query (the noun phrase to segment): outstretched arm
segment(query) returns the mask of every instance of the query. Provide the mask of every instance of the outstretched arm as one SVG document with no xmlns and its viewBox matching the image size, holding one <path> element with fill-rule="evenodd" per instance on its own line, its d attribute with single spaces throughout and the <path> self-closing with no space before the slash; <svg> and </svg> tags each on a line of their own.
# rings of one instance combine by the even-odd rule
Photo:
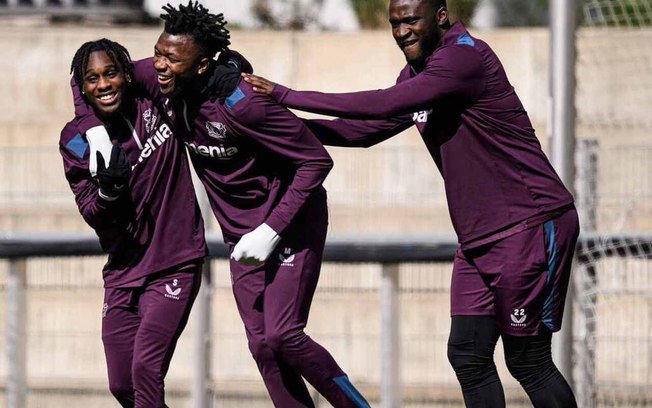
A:
<svg viewBox="0 0 652 408">
<path fill-rule="evenodd" d="M 412 125 L 411 115 L 407 114 L 388 119 L 372 120 L 362 120 L 340 119 L 330 120 L 316 119 L 312 120 L 304 119 L 302 120 L 324 145 L 348 147 L 369 147 L 395 136 Z M 267 95 L 272 94 L 277 84 L 263 77 L 247 74 L 242 74 L 245 81 L 253 85 L 253 91 Z"/>
<path fill-rule="evenodd" d="M 478 53 L 470 47 L 447 47 L 436 53 L 423 72 L 392 87 L 380 90 L 333 94 L 305 91 L 294 91 L 280 85 L 273 85 L 270 95 L 285 106 L 311 112 L 353 119 L 384 119 L 428 109 L 437 104 L 468 104 L 478 97 L 484 89 L 483 67 Z M 244 78 L 256 88 L 266 92 L 270 86 L 259 82 L 255 76 L 249 76 Z"/>
</svg>

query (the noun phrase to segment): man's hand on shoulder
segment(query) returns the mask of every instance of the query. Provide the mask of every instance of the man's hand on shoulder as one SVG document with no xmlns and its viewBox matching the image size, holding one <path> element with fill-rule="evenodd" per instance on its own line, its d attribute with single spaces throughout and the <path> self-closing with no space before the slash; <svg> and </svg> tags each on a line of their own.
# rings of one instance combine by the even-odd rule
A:
<svg viewBox="0 0 652 408">
<path fill-rule="evenodd" d="M 265 78 L 256 75 L 245 73 L 241 73 L 242 76 L 246 82 L 250 83 L 253 87 L 253 91 L 261 94 L 270 95 L 273 91 L 276 85 L 276 83 L 270 81 Z"/>
</svg>

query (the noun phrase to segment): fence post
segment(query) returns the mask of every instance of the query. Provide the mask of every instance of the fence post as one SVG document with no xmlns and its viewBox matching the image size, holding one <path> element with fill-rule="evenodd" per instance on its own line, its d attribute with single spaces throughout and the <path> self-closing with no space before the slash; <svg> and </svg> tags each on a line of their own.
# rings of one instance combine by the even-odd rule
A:
<svg viewBox="0 0 652 408">
<path fill-rule="evenodd" d="M 26 345 L 27 341 L 26 330 L 27 325 L 26 276 L 26 259 L 10 259 L 9 274 L 6 291 L 7 301 L 7 359 L 8 363 L 7 384 L 7 408 L 25 408 L 27 392 L 26 379 Z"/>
<path fill-rule="evenodd" d="M 576 59 L 575 44 L 576 19 L 578 0 L 550 0 L 551 67 L 551 122 L 549 127 L 551 136 L 551 161 L 561 179 L 569 190 L 573 190 L 574 177 L 575 125 L 575 63 Z M 560 371 L 573 388 L 572 366 L 573 330 L 573 304 L 574 284 L 570 280 L 564 312 L 564 318 L 562 328 L 553 338 L 553 357 Z"/>
<path fill-rule="evenodd" d="M 202 283 L 193 307 L 194 321 L 193 341 L 194 349 L 194 362 L 193 379 L 191 392 L 192 408 L 209 408 L 213 406 L 212 367 L 212 295 L 213 297 L 211 258 L 206 256 L 202 269 Z M 196 197 L 207 229 L 213 216 L 206 192 L 201 182 L 193 169 L 192 178 Z"/>
<path fill-rule="evenodd" d="M 202 283 L 193 308 L 195 316 L 193 336 L 195 362 L 194 363 L 192 390 L 192 408 L 208 408 L 212 406 L 211 366 L 212 351 L 211 332 L 212 276 L 210 258 L 206 258 L 202 270 Z"/>
<path fill-rule="evenodd" d="M 588 263 L 583 266 L 579 265 L 574 272 L 574 278 L 578 292 L 579 309 L 581 313 L 580 326 L 580 341 L 578 345 L 576 389 L 578 406 L 592 408 L 596 406 L 595 369 L 596 298 L 597 288 L 597 277 L 594 265 Z M 594 140 L 579 140 L 576 159 L 578 171 L 576 185 L 577 195 L 576 199 L 580 223 L 580 228 L 583 234 L 595 232 L 597 228 L 597 218 L 596 214 L 597 200 L 598 154 L 598 142 Z"/>
<path fill-rule="evenodd" d="M 381 319 L 381 377 L 380 404 L 381 408 L 397 408 L 401 406 L 400 389 L 400 367 L 399 360 L 400 350 L 399 327 L 399 264 L 382 264 L 382 272 L 380 293 Z"/>
</svg>

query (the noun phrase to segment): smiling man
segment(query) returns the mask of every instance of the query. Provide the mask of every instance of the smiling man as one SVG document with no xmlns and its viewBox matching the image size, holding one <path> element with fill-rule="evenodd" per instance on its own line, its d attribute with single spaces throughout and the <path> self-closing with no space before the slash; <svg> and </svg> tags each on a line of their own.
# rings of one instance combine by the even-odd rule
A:
<svg viewBox="0 0 652 408">
<path fill-rule="evenodd" d="M 505 407 L 505 398 L 492 356 L 498 339 L 502 337 L 507 365 L 511 374 L 521 383 L 536 408 L 577 406 L 572 391 L 551 360 L 551 334 L 560 328 L 573 255 L 579 229 L 572 196 L 564 186 L 543 152 L 528 117 L 497 56 L 485 42 L 472 36 L 460 22 L 450 25 L 445 0 L 390 0 L 389 19 L 394 39 L 407 61 L 394 87 L 381 90 L 336 94 L 294 91 L 253 75 L 244 75 L 256 91 L 269 94 L 285 106 L 347 119 L 305 121 L 324 144 L 354 147 L 368 147 L 394 136 L 412 125 L 416 125 L 431 156 L 443 177 L 451 219 L 460 243 L 455 259 L 451 289 L 451 330 L 448 345 L 448 356 L 460 383 L 468 407 Z"/>
<path fill-rule="evenodd" d="M 154 57 L 135 63 L 133 80 L 147 91 L 174 124 L 175 135 L 186 145 L 198 177 L 205 187 L 212 208 L 230 250 L 232 286 L 238 309 L 245 327 L 249 348 L 275 406 L 285 408 L 316 406 L 304 381 L 308 382 L 336 408 L 366 408 L 370 405 L 356 389 L 330 353 L 304 332 L 319 277 L 328 224 L 327 195 L 322 183 L 332 167 L 332 161 L 322 144 L 296 116 L 271 98 L 253 92 L 250 85 L 240 80 L 241 70 L 251 72 L 251 66 L 241 55 L 229 49 L 229 35 L 223 15 L 211 13 L 199 3 L 191 1 L 186 5 L 164 7 L 165 27 L 154 47 Z M 97 119 L 79 99 L 77 112 L 85 126 L 95 126 Z"/>
<path fill-rule="evenodd" d="M 59 147 L 63 160 L 65 174 L 81 214 L 90 227 L 94 229 L 108 258 L 102 272 L 104 283 L 104 302 L 102 312 L 102 337 L 107 365 L 110 391 L 122 407 L 153 408 L 165 407 L 164 381 L 179 337 L 184 329 L 201 281 L 201 265 L 207 252 L 203 222 L 194 192 L 188 160 L 182 144 L 172 136 L 170 124 L 151 100 L 131 84 L 134 74 L 128 52 L 122 45 L 106 39 L 84 43 L 76 53 L 72 61 L 73 86 L 101 120 L 101 130 L 108 146 L 106 158 L 90 141 L 89 134 L 78 119 L 71 120 L 62 130 Z"/>
</svg>

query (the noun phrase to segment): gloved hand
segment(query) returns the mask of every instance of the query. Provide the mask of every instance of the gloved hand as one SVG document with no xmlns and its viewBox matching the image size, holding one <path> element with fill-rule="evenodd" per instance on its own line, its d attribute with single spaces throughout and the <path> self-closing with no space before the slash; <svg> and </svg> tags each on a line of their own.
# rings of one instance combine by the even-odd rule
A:
<svg viewBox="0 0 652 408">
<path fill-rule="evenodd" d="M 104 158 L 99 151 L 96 152 L 97 168 L 97 179 L 100 187 L 99 192 L 100 196 L 109 201 L 117 199 L 123 191 L 127 188 L 131 174 L 131 165 L 128 160 L 125 152 L 118 144 L 114 144 L 111 151 L 109 166 L 108 169 L 105 164 Z"/>
<path fill-rule="evenodd" d="M 212 71 L 208 73 L 208 78 L 205 86 L 202 92 L 208 96 L 211 102 L 213 102 L 218 99 L 221 101 L 232 94 L 240 81 L 241 70 L 239 62 L 236 58 L 230 58 L 221 56 L 212 66 Z"/>
<path fill-rule="evenodd" d="M 259 265 L 265 262 L 281 238 L 271 227 L 264 223 L 252 231 L 242 236 L 240 240 L 235 246 L 231 255 L 231 258 L 245 265 Z"/>
<path fill-rule="evenodd" d="M 110 160 L 110 157 L 113 146 L 112 140 L 104 126 L 96 126 L 86 131 L 86 137 L 90 147 L 89 168 L 92 177 L 96 177 L 97 173 L 97 167 L 96 152 L 100 152 L 105 160 Z"/>
</svg>

